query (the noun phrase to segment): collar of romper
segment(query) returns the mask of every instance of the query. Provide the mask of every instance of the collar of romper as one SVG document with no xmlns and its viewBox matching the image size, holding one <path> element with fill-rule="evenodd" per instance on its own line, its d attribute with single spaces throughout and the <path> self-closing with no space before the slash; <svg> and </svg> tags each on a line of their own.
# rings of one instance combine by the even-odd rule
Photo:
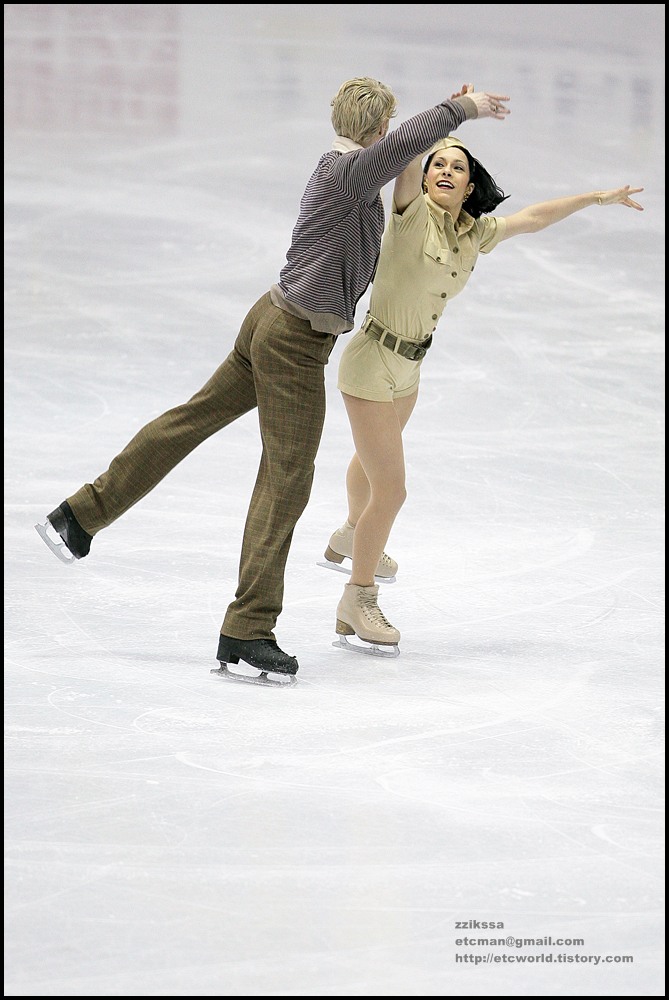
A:
<svg viewBox="0 0 669 1000">
<path fill-rule="evenodd" d="M 337 135 L 333 141 L 331 149 L 343 153 L 351 152 L 364 147 L 347 137 Z"/>
<path fill-rule="evenodd" d="M 474 219 L 462 208 L 457 221 L 457 226 L 453 226 L 452 219 L 449 212 L 438 205 L 425 193 L 424 198 L 432 215 L 434 216 L 442 229 L 450 228 L 457 229 L 458 236 L 469 230 L 474 226 Z"/>
</svg>

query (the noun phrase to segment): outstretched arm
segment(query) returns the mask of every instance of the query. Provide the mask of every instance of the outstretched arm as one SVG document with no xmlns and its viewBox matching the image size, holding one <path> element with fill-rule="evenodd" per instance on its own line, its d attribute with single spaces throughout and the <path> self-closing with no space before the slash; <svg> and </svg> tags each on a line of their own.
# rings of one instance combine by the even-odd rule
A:
<svg viewBox="0 0 669 1000">
<path fill-rule="evenodd" d="M 402 214 L 422 190 L 422 181 L 423 177 L 422 162 L 426 154 L 424 153 L 409 164 L 396 179 L 394 187 L 393 197 L 398 213 Z M 471 98 L 477 106 L 478 117 L 490 117 L 501 120 L 509 114 L 509 110 L 501 103 L 509 100 L 507 96 L 492 95 L 482 92 L 475 92 L 473 83 L 463 84 L 459 91 L 451 95 L 452 100 L 458 97 L 467 96 Z"/>
<path fill-rule="evenodd" d="M 641 192 L 644 188 L 635 188 L 628 185 L 618 189 L 586 193 L 552 200 L 535 204 L 505 218 L 506 225 L 503 240 L 520 234 L 537 232 L 554 224 L 583 209 L 593 205 L 601 206 L 619 204 L 625 205 L 639 211 L 643 211 L 642 206 L 632 199 L 631 195 Z"/>
<path fill-rule="evenodd" d="M 393 194 L 393 199 L 397 212 L 401 215 L 404 211 L 415 199 L 421 193 L 422 187 L 423 170 L 422 165 L 424 154 L 412 161 L 396 179 Z"/>
</svg>

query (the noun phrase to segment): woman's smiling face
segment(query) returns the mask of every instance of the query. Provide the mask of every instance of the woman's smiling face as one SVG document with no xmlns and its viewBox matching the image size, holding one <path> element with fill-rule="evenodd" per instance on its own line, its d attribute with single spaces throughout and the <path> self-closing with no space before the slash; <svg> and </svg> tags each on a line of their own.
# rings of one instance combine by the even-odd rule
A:
<svg viewBox="0 0 669 1000">
<path fill-rule="evenodd" d="M 467 157 L 462 149 L 454 146 L 439 151 L 433 156 L 425 176 L 427 193 L 432 200 L 442 208 L 447 210 L 456 219 L 463 203 L 473 189 L 473 184 L 470 183 L 470 172 Z"/>
</svg>

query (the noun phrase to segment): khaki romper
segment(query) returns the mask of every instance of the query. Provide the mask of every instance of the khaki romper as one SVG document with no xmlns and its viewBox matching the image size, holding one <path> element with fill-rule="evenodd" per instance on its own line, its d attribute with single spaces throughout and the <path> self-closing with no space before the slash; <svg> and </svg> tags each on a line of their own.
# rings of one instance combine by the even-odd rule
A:
<svg viewBox="0 0 669 1000">
<path fill-rule="evenodd" d="M 478 254 L 491 252 L 504 236 L 505 219 L 486 216 L 475 220 L 462 209 L 456 228 L 449 214 L 424 194 L 419 194 L 400 216 L 395 205 L 383 239 L 378 266 L 371 293 L 369 313 L 388 330 L 413 343 L 425 342 L 434 331 L 446 304 L 463 289 L 474 269 Z M 418 388 L 422 360 L 414 361 L 399 355 L 386 346 L 369 338 L 361 328 L 354 334 L 341 355 L 338 372 L 338 387 L 343 393 L 374 401 L 389 401 L 413 394 Z"/>
</svg>

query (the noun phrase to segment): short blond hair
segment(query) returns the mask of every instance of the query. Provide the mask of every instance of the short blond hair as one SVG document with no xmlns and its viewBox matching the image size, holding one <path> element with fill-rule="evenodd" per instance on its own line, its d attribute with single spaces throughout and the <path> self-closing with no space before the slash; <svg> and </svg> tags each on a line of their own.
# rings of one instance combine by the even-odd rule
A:
<svg viewBox="0 0 669 1000">
<path fill-rule="evenodd" d="M 368 77 L 361 77 L 349 80 L 342 84 L 331 103 L 332 110 L 331 121 L 336 133 L 363 145 L 364 141 L 378 133 L 384 124 L 397 113 L 396 99 L 390 89 L 381 82 Z"/>
</svg>

